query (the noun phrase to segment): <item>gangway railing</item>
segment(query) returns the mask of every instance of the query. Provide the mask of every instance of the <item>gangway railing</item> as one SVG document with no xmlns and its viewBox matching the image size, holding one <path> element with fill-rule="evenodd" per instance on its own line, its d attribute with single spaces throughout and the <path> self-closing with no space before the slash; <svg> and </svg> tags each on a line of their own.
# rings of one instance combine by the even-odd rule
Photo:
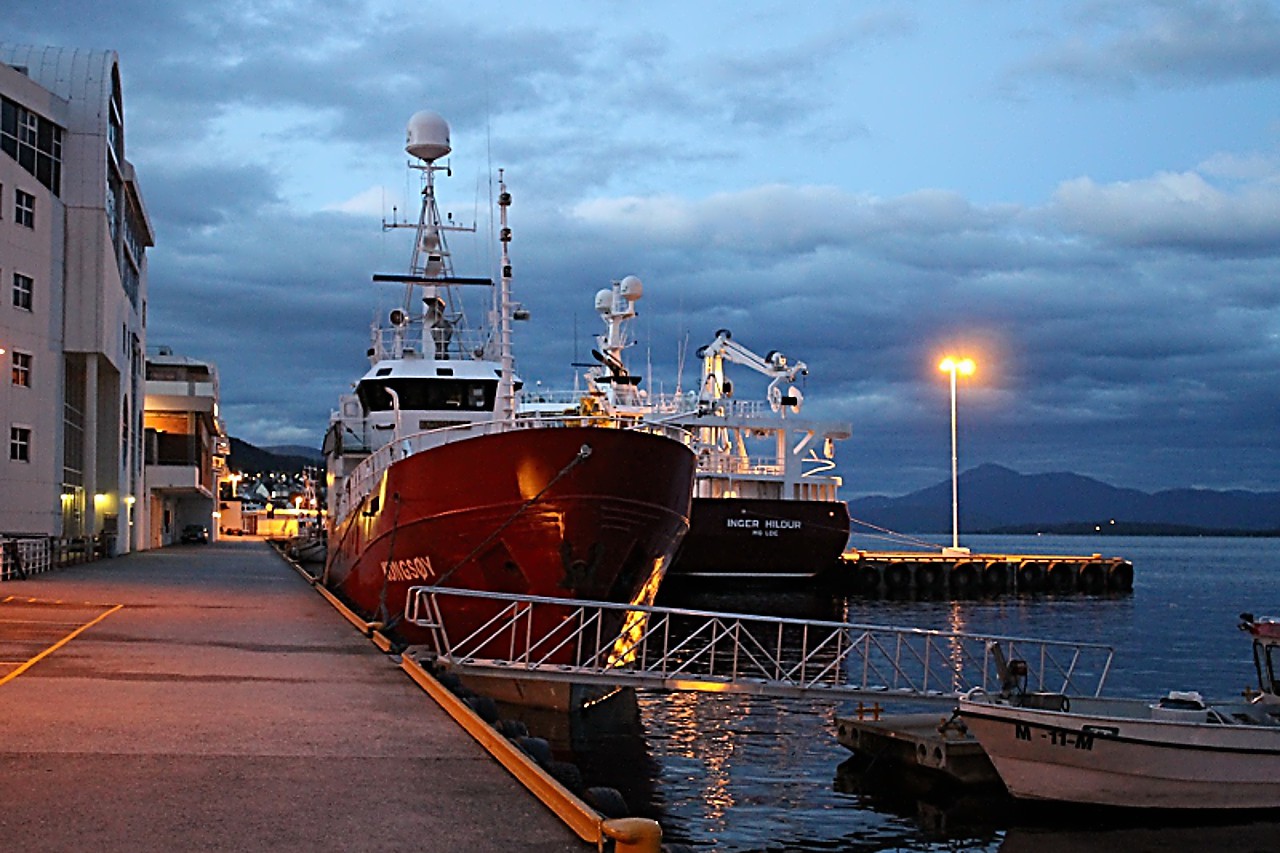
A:
<svg viewBox="0 0 1280 853">
<path fill-rule="evenodd" d="M 982 634 L 644 606 L 421 586 L 409 589 L 405 620 L 426 629 L 439 661 L 457 669 L 517 678 L 671 690 L 695 690 L 779 696 L 807 696 L 948 701 L 977 686 L 994 693 L 1005 687 L 1005 662 L 1017 659 L 1027 663 L 1022 689 L 1078 695 L 1100 695 L 1112 663 L 1114 649 L 1104 645 Z"/>
</svg>

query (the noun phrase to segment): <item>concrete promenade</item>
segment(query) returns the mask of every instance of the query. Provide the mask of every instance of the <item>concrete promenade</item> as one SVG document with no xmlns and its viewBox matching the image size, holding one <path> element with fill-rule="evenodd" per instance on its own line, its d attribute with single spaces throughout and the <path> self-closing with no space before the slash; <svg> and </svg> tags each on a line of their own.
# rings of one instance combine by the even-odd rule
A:
<svg viewBox="0 0 1280 853">
<path fill-rule="evenodd" d="M 577 851 L 588 849 L 366 639 L 362 637 L 264 543 L 256 540 L 226 540 L 209 546 L 179 546 L 91 563 L 0 585 L 0 850 L 25 851 L 412 851 Z"/>
</svg>

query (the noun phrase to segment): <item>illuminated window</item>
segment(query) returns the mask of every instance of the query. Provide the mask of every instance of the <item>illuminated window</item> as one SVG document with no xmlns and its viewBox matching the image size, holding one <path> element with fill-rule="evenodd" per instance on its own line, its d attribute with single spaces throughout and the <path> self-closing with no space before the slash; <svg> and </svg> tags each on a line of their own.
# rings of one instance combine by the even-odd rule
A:
<svg viewBox="0 0 1280 853">
<path fill-rule="evenodd" d="M 30 354 L 17 351 L 14 351 L 12 355 L 12 382 L 14 386 L 30 387 L 31 383 L 31 375 L 32 357 Z"/>
</svg>

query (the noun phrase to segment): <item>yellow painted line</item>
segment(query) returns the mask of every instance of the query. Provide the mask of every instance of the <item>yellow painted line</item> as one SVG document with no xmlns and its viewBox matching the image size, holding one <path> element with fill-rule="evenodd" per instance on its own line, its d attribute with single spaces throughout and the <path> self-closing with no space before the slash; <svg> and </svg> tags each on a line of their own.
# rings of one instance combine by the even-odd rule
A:
<svg viewBox="0 0 1280 853">
<path fill-rule="evenodd" d="M 405 673 L 530 792 L 546 806 L 578 837 L 603 849 L 605 840 L 614 840 L 617 853 L 656 853 L 660 850 L 661 828 L 657 822 L 646 818 L 607 819 L 553 778 L 524 752 L 490 726 L 471 708 L 442 685 L 415 660 L 402 654 L 399 665 Z M 299 565 L 277 550 L 278 554 L 333 606 L 347 620 L 384 652 L 392 651 L 392 641 L 382 633 L 382 622 L 366 622 Z"/>
<path fill-rule="evenodd" d="M 108 608 L 117 606 L 109 603 L 86 601 L 68 601 L 60 599 L 54 600 L 31 597 L 24 599 L 11 595 L 0 600 L 0 604 L 16 603 L 20 604 L 31 604 L 45 606 L 63 606 L 77 608 Z"/>
<path fill-rule="evenodd" d="M 488 724 L 468 706 L 443 686 L 410 656 L 404 654 L 401 658 L 401 668 L 416 683 L 467 732 L 532 793 L 562 820 L 582 840 L 595 843 L 601 839 L 602 816 L 551 777 L 527 755 Z"/>
<path fill-rule="evenodd" d="M 123 604 L 117 604 L 88 622 L 82 625 L 68 634 L 51 646 L 22 664 L 16 669 L 0 678 L 0 686 L 20 675 L 40 661 L 65 645 L 89 628 L 96 624 L 115 612 L 123 608 Z"/>
</svg>

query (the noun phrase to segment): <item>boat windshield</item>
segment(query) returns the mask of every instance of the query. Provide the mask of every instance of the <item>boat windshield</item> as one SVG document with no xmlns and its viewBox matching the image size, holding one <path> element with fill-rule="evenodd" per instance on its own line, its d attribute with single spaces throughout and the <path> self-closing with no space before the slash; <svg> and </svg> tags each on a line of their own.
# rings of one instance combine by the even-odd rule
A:
<svg viewBox="0 0 1280 853">
<path fill-rule="evenodd" d="M 392 395 L 386 391 L 391 389 L 398 398 L 400 410 L 419 411 L 493 411 L 496 397 L 497 380 L 440 378 L 390 378 L 362 381 L 357 388 L 357 394 L 366 411 L 389 411 L 393 409 Z"/>
<path fill-rule="evenodd" d="M 1265 692 L 1280 696 L 1280 651 L 1280 644 L 1266 643 L 1254 640 L 1254 656 L 1260 688 Z"/>
</svg>

